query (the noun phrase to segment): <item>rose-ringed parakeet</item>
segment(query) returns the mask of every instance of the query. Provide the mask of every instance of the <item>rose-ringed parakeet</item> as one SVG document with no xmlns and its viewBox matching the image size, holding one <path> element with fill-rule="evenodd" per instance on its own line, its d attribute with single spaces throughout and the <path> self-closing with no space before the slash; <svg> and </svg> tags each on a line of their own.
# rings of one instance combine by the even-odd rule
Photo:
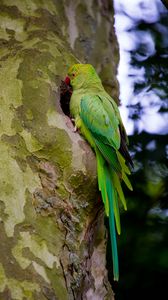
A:
<svg viewBox="0 0 168 300">
<path fill-rule="evenodd" d="M 71 116 L 74 120 L 76 126 L 94 150 L 96 154 L 98 179 L 98 186 L 101 193 L 105 208 L 106 215 L 109 216 L 109 224 L 112 249 L 113 267 L 114 280 L 119 280 L 119 275 L 118 258 L 116 236 L 116 229 L 119 235 L 121 231 L 119 209 L 119 199 L 123 205 L 125 210 L 127 209 L 125 198 L 121 186 L 122 179 L 130 190 L 133 188 L 127 176 L 130 172 L 130 165 L 133 165 L 131 158 L 128 152 L 127 145 L 128 140 L 126 134 L 120 115 L 118 108 L 115 102 L 105 90 L 98 75 L 92 65 L 88 64 L 75 64 L 69 68 L 68 75 L 65 79 L 66 84 L 71 86 L 73 91 L 70 101 L 70 112 Z"/>
</svg>

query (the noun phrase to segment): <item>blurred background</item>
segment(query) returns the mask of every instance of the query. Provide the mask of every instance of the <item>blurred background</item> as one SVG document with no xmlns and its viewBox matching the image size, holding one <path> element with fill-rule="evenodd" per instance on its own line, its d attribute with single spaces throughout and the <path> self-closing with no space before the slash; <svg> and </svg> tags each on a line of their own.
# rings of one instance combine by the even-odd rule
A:
<svg viewBox="0 0 168 300">
<path fill-rule="evenodd" d="M 116 296 L 116 300 L 155 299 L 165 299 L 167 293 L 168 271 L 168 191 L 167 187 L 168 171 L 167 165 L 168 147 L 167 142 L 168 122 L 168 11 L 161 0 L 115 0 L 115 26 L 120 48 L 120 62 L 118 70 L 118 78 L 120 85 L 120 97 L 122 105 L 120 109 L 125 126 L 129 135 L 130 146 L 129 147 L 134 160 L 135 166 L 132 177 L 132 181 L 134 189 L 133 193 L 129 192 L 125 189 L 128 205 L 128 211 L 121 214 L 122 232 L 122 237 L 118 241 L 119 248 L 120 278 L 119 283 L 112 282 L 112 270 L 110 273 L 110 277 Z M 109 268 L 111 268 L 110 253 L 108 256 Z"/>
</svg>

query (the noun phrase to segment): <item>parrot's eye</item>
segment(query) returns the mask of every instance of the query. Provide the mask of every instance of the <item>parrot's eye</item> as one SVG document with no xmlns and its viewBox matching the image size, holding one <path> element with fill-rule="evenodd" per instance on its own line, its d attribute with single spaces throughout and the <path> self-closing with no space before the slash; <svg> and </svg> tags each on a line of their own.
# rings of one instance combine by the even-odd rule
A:
<svg viewBox="0 0 168 300">
<path fill-rule="evenodd" d="M 75 73 L 72 73 L 72 77 L 75 77 Z"/>
</svg>

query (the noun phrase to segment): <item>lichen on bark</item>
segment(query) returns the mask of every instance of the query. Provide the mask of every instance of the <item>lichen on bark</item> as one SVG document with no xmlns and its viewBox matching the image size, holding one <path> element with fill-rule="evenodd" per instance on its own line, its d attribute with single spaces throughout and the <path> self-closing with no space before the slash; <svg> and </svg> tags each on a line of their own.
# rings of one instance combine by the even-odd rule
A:
<svg viewBox="0 0 168 300">
<path fill-rule="evenodd" d="M 117 57 L 115 37 L 112 44 L 111 36 L 114 37 L 112 11 L 110 1 L 84 1 L 80 2 L 51 0 L 47 1 L 34 0 L 24 1 L 0 0 L 0 148 L 1 152 L 0 161 L 0 233 L 1 242 L 0 253 L 0 299 L 7 299 L 104 299 L 113 299 L 113 294 L 107 276 L 105 261 L 106 238 L 102 205 L 98 198 L 95 156 L 89 146 L 78 133 L 74 133 L 72 124 L 68 117 L 63 114 L 59 102 L 59 86 L 66 73 L 68 66 L 78 61 L 89 62 L 96 67 L 106 85 L 107 89 L 117 96 L 117 86 L 115 77 Z M 70 19 L 69 14 L 74 16 L 74 20 Z"/>
</svg>

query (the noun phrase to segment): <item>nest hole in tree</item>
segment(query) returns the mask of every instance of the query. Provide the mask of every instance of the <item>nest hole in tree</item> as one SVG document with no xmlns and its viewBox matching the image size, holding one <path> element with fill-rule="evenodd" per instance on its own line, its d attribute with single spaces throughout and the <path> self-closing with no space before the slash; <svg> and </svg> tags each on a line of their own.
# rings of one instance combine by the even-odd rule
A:
<svg viewBox="0 0 168 300">
<path fill-rule="evenodd" d="M 63 112 L 63 113 L 69 117 L 70 117 L 70 107 L 69 107 L 71 95 L 72 95 L 72 87 L 68 85 L 63 81 L 61 81 L 60 90 L 60 105 Z"/>
</svg>

